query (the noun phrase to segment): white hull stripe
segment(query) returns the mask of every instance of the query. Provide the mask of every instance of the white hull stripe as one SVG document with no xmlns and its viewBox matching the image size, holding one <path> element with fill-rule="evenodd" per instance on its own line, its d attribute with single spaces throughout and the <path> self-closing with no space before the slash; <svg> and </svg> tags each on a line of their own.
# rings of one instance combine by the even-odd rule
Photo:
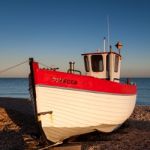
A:
<svg viewBox="0 0 150 150">
<path fill-rule="evenodd" d="M 41 87 L 50 88 L 60 89 L 65 90 L 80 91 L 91 93 L 103 94 L 112 95 L 116 95 L 129 96 L 136 95 L 134 94 L 123 94 L 115 93 L 103 92 L 88 90 L 74 88 L 70 88 L 57 86 L 52 86 L 40 84 L 36 84 L 37 87 Z"/>
</svg>

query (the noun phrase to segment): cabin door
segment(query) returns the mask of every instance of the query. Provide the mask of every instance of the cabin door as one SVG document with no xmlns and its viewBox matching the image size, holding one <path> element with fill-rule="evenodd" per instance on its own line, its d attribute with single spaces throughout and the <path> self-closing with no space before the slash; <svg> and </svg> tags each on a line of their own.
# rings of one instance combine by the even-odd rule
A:
<svg viewBox="0 0 150 150">
<path fill-rule="evenodd" d="M 110 80 L 110 55 L 107 55 L 106 58 L 106 79 Z"/>
</svg>

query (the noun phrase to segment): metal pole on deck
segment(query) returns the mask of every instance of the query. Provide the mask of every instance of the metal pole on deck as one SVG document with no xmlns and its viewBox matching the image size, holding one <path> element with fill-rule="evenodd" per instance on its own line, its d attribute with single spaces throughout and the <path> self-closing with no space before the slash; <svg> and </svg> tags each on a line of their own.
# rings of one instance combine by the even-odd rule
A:
<svg viewBox="0 0 150 150">
<path fill-rule="evenodd" d="M 106 52 L 106 38 L 104 36 L 104 52 Z"/>
</svg>

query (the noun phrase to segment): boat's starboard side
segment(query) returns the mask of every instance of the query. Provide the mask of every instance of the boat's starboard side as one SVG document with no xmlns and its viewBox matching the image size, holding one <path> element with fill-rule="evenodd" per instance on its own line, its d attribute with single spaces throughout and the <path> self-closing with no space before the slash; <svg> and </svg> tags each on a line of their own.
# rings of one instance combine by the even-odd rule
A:
<svg viewBox="0 0 150 150">
<path fill-rule="evenodd" d="M 134 108 L 136 96 L 134 95 L 122 95 L 91 92 L 84 91 L 78 90 L 72 90 L 64 88 L 60 88 L 47 86 L 38 85 L 36 86 L 37 100 L 37 110 L 39 114 L 39 119 L 42 123 L 42 127 L 48 139 L 54 142 L 62 141 L 68 137 L 98 130 L 104 132 L 111 132 L 123 123 L 131 114 Z M 42 114 L 45 112 L 50 112 L 52 113 Z"/>
<path fill-rule="evenodd" d="M 32 65 L 35 90 L 36 94 L 35 103 L 38 119 L 41 123 L 42 128 L 48 140 L 55 142 L 63 141 L 65 139 L 71 136 L 84 133 L 91 132 L 95 130 L 99 130 L 105 132 L 110 132 L 122 124 L 131 114 L 134 108 L 136 99 L 136 86 L 134 85 L 118 83 L 96 78 L 87 76 L 55 71 L 44 69 L 40 69 L 37 62 L 33 62 Z"/>
</svg>

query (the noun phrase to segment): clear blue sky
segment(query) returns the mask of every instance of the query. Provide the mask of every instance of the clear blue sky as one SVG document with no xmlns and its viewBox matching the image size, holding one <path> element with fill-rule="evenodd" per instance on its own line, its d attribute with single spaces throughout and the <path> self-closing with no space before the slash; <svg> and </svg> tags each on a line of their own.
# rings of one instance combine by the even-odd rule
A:
<svg viewBox="0 0 150 150">
<path fill-rule="evenodd" d="M 123 46 L 122 53 L 123 57 L 122 68 L 122 76 L 137 77 L 150 77 L 150 0 L 4 0 L 0 2 L 0 71 L 14 64 L 16 64 L 32 57 L 50 66 L 54 65 L 63 68 L 60 70 L 67 70 L 69 61 L 72 60 L 76 61 L 76 67 L 81 70 L 83 70 L 83 61 L 80 54 L 85 52 L 96 51 L 97 48 L 103 49 L 103 37 L 107 35 L 107 17 L 109 14 L 110 26 L 110 43 L 115 50 L 114 46 L 118 40 L 123 42 Z M 27 70 L 28 66 L 27 64 L 14 71 L 13 70 L 1 75 L 0 76 L 27 76 Z"/>
</svg>

